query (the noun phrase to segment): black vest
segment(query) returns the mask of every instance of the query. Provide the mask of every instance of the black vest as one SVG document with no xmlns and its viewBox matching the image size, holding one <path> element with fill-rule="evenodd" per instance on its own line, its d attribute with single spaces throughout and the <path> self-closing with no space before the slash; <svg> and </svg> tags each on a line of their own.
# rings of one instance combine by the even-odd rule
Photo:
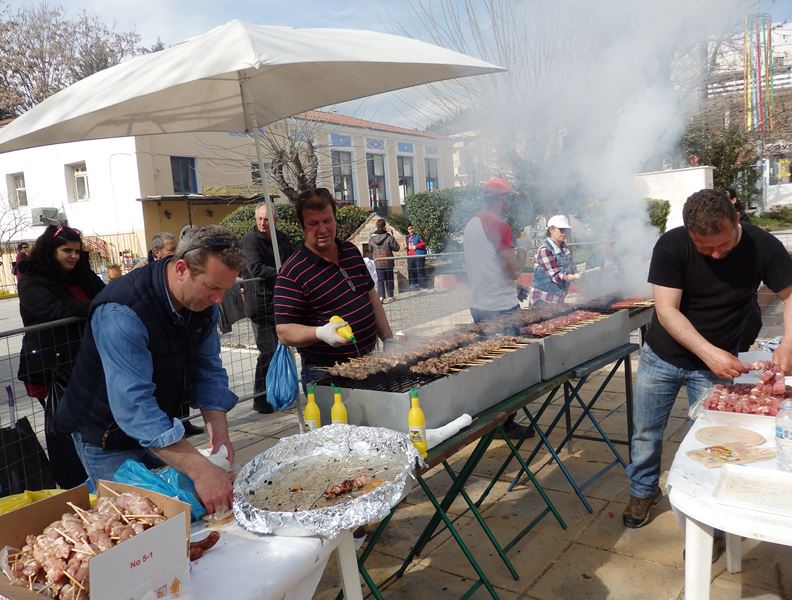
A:
<svg viewBox="0 0 792 600">
<path fill-rule="evenodd" d="M 189 398 L 191 383 L 190 370 L 191 354 L 211 332 L 213 306 L 197 314 L 184 308 L 181 319 L 171 309 L 165 282 L 165 268 L 171 259 L 152 262 L 146 267 L 134 270 L 107 287 L 94 298 L 91 307 L 91 316 L 98 305 L 106 303 L 116 303 L 128 306 L 138 315 L 148 332 L 148 348 L 151 353 L 153 368 L 154 395 L 160 408 L 171 418 L 179 417 L 181 400 Z M 93 335 L 89 319 L 68 387 L 58 406 L 56 421 L 59 430 L 67 433 L 80 432 L 85 443 L 111 450 L 139 448 L 138 442 L 120 430 L 114 419 L 109 406 L 103 367 Z M 136 365 L 128 365 L 129 370 L 134 370 Z"/>
</svg>

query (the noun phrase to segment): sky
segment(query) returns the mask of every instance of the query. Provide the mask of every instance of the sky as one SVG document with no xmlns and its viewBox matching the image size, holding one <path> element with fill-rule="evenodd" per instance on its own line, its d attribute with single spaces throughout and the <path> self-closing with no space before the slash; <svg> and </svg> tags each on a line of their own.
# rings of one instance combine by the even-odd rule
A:
<svg viewBox="0 0 792 600">
<path fill-rule="evenodd" d="M 150 46 L 159 38 L 168 46 L 235 19 L 239 19 L 258 24 L 303 27 L 331 27 L 374 30 L 401 34 L 404 28 L 410 29 L 413 17 L 409 6 L 417 1 L 438 5 L 444 0 L 238 0 L 232 2 L 220 2 L 210 0 L 48 0 L 49 5 L 62 6 L 72 17 L 84 10 L 120 31 L 135 31 L 142 36 L 143 45 Z M 395 93 L 338 106 L 332 108 L 348 115 L 409 127 L 424 128 L 432 119 L 431 115 L 419 117 L 405 113 L 405 97 L 421 102 L 421 97 Z M 755 3 L 758 10 L 770 12 L 774 20 L 792 20 L 792 0 L 762 0 Z M 31 0 L 3 0 L 11 8 L 31 5 Z M 417 28 L 413 34 L 425 38 Z M 610 0 L 606 0 L 598 6 L 606 6 Z M 580 0 L 584 6 L 588 0 Z"/>
</svg>

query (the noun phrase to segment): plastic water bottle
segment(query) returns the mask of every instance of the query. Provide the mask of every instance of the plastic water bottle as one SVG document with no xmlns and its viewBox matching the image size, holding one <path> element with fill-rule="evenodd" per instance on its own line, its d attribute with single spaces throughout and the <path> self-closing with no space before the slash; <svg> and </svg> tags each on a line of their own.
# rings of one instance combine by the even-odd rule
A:
<svg viewBox="0 0 792 600">
<path fill-rule="evenodd" d="M 792 472 L 792 400 L 784 400 L 779 411 L 776 416 L 775 425 L 776 431 L 777 463 L 779 469 L 788 472 Z"/>
</svg>

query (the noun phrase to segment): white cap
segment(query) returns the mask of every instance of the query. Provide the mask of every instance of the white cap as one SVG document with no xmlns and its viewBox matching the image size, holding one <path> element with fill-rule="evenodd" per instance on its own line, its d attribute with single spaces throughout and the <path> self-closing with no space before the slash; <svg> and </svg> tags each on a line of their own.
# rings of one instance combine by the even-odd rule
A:
<svg viewBox="0 0 792 600">
<path fill-rule="evenodd" d="M 547 227 L 554 227 L 560 229 L 571 229 L 570 224 L 566 216 L 562 215 L 553 215 L 547 222 Z"/>
</svg>

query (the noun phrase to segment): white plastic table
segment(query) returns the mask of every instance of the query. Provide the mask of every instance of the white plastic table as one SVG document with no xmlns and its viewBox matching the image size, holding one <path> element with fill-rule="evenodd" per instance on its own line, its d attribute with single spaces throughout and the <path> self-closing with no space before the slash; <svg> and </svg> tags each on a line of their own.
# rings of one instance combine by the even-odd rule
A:
<svg viewBox="0 0 792 600">
<path fill-rule="evenodd" d="M 190 574 L 192 593 L 197 600 L 224 598 L 236 600 L 305 600 L 313 597 L 331 552 L 336 550 L 345 598 L 352 600 L 363 600 L 352 533 L 346 531 L 334 541 L 315 537 L 285 537 L 254 534 L 244 530 L 234 523 L 222 528 L 219 542 L 201 558 L 191 563 Z M 191 539 L 202 540 L 208 532 L 194 526 Z"/>
<path fill-rule="evenodd" d="M 727 505 L 718 502 L 712 497 L 722 469 L 709 469 L 687 457 L 687 451 L 707 446 L 696 439 L 695 434 L 699 428 L 714 425 L 701 415 L 696 421 L 682 442 L 675 456 L 666 485 L 669 499 L 674 510 L 684 518 L 685 530 L 685 600 L 704 600 L 710 597 L 711 559 L 714 528 L 725 532 L 728 572 L 739 572 L 741 568 L 740 537 L 750 538 L 785 545 L 792 545 L 792 519 L 778 514 Z M 761 447 L 774 447 L 773 419 L 763 420 L 750 417 L 738 425 L 762 434 L 768 441 Z M 751 467 L 776 471 L 776 460 L 751 463 Z M 761 498 L 761 489 L 757 489 L 757 496 Z"/>
</svg>

